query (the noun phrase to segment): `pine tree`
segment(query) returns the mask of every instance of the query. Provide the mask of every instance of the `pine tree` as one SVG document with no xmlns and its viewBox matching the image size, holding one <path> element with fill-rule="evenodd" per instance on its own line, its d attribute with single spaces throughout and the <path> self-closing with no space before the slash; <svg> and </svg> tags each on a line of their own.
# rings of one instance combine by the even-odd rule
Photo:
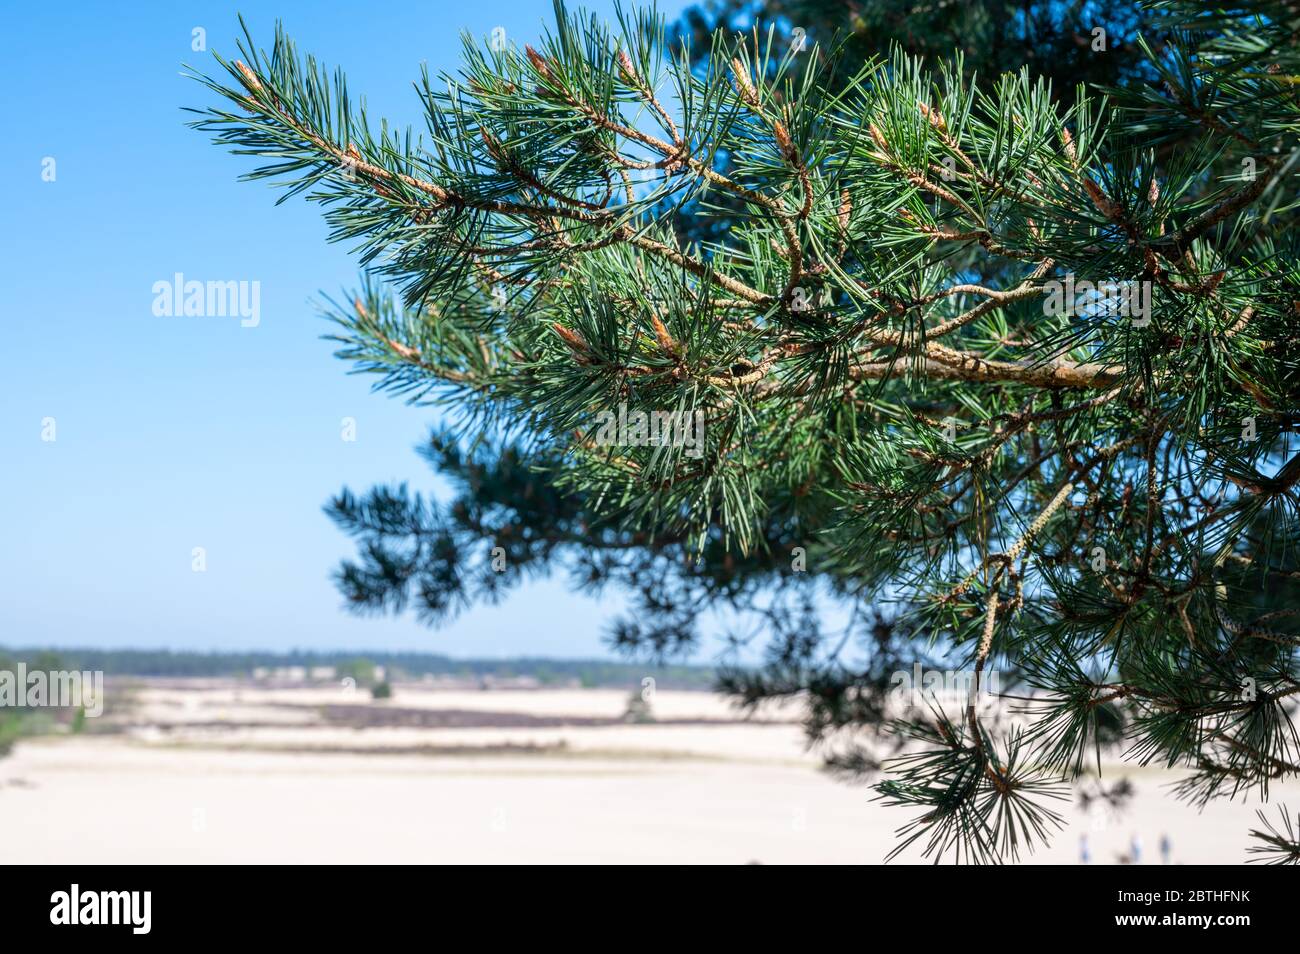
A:
<svg viewBox="0 0 1300 954">
<path fill-rule="evenodd" d="M 592 586 L 613 574 L 667 611 L 652 625 L 622 624 L 617 643 L 668 652 L 690 635 L 693 600 L 732 603 L 766 622 L 768 665 L 727 673 L 727 687 L 748 703 L 808 691 L 809 729 L 848 775 L 876 768 L 876 749 L 855 744 L 851 730 L 875 727 L 899 745 L 878 796 L 917 812 L 897 845 L 973 862 L 1016 858 L 1061 823 L 1051 803 L 1115 735 L 1129 760 L 1189 768 L 1176 793 L 1192 801 L 1269 794 L 1270 782 L 1300 773 L 1296 507 L 1300 460 L 1289 444 L 1300 410 L 1291 328 L 1300 305 L 1291 193 L 1300 124 L 1300 19 L 1286 3 L 1242 2 L 1229 15 L 1180 2 L 1155 5 L 1177 41 L 1143 50 L 1153 82 L 1108 91 L 1082 85 L 1068 98 L 1025 70 L 973 84 L 958 59 L 928 64 L 900 53 L 837 76 L 838 59 L 764 33 L 711 35 L 706 52 L 665 44 L 661 18 L 627 12 L 612 26 L 557 6 L 555 26 L 536 47 L 465 40 L 460 72 L 419 82 L 426 135 L 371 124 L 346 87 L 278 31 L 269 54 L 247 40 L 219 78 L 199 78 L 230 105 L 205 109 L 195 125 L 235 152 L 269 160 L 253 172 L 323 204 L 334 237 L 356 247 L 368 277 L 353 301 L 330 304 L 342 356 L 398 394 L 453 409 L 460 432 L 506 450 L 456 462 L 469 480 L 488 478 L 536 497 L 507 525 L 480 511 L 445 516 L 408 492 L 335 502 L 335 518 L 367 541 L 365 559 L 340 581 L 360 605 L 392 610 L 412 597 L 435 619 L 476 588 L 490 596 L 500 583 L 487 571 L 468 581 L 460 544 L 489 531 L 495 560 L 529 566 L 560 544 L 582 553 Z M 1004 670 L 1020 681 L 1010 713 L 968 703 L 900 709 L 889 668 L 899 661 L 966 667 L 978 686 Z M 724 210 L 731 224 L 716 242 L 682 242 L 674 210 Z M 819 586 L 854 607 L 845 637 L 833 641 L 816 621 Z M 1255 835 L 1268 860 L 1296 859 L 1295 838 L 1275 829 Z M 841 661 L 847 636 L 865 644 L 864 665 Z M 513 443 L 522 447 L 528 470 L 511 467 Z"/>
<path fill-rule="evenodd" d="M 1059 93 L 1069 93 L 1078 82 L 1118 86 L 1129 79 L 1151 78 L 1134 40 L 1140 31 L 1160 42 L 1158 13 L 1133 0 L 989 0 L 978 3 L 919 3 L 914 0 L 875 0 L 871 2 L 828 2 L 824 0 L 703 0 L 685 11 L 678 24 L 670 28 L 670 38 L 689 37 L 699 54 L 716 28 L 745 33 L 755 24 L 772 24 L 793 41 L 801 29 L 807 45 L 840 34 L 844 42 L 835 48 L 836 55 L 852 70 L 893 44 L 911 55 L 937 59 L 950 58 L 955 50 L 963 52 L 967 78 L 973 80 L 1027 67 L 1033 75 L 1049 80 Z M 1095 56 L 1093 30 L 1106 31 L 1106 56 Z"/>
</svg>

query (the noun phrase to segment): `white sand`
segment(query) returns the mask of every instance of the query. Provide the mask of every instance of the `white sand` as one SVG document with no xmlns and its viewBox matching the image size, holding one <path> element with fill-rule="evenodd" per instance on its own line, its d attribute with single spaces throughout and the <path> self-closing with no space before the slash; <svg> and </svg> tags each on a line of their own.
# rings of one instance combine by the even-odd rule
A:
<svg viewBox="0 0 1300 954">
<path fill-rule="evenodd" d="M 833 781 L 817 770 L 817 758 L 804 751 L 799 726 L 784 723 L 520 728 L 352 728 L 321 725 L 315 714 L 324 701 L 370 704 L 360 692 L 336 700 L 334 690 L 258 690 L 213 690 L 143 689 L 130 734 L 24 740 L 0 766 L 0 855 L 9 863 L 443 862 L 824 863 L 880 862 L 894 843 L 893 829 L 909 820 L 908 811 L 873 804 L 871 790 Z M 1123 818 L 1085 818 L 1070 804 L 1062 808 L 1071 826 L 1029 861 L 1075 864 L 1080 831 L 1089 831 L 1094 862 L 1112 862 L 1138 832 L 1145 863 L 1157 863 L 1160 833 L 1172 836 L 1174 863 L 1240 863 L 1256 806 L 1217 803 L 1201 814 L 1164 794 L 1170 773 L 1140 771 L 1131 775 L 1140 791 Z M 627 694 L 584 690 L 532 692 L 431 692 L 401 686 L 392 705 L 575 716 L 618 715 Z M 568 747 L 558 754 L 354 754 L 330 750 L 557 743 Z M 659 692 L 654 707 L 658 715 L 726 717 L 730 709 L 707 694 Z M 199 721 L 227 721 L 231 728 L 185 728 Z M 273 728 L 238 727 L 239 721 L 278 722 Z M 1296 787 L 1274 794 L 1300 803 Z"/>
</svg>

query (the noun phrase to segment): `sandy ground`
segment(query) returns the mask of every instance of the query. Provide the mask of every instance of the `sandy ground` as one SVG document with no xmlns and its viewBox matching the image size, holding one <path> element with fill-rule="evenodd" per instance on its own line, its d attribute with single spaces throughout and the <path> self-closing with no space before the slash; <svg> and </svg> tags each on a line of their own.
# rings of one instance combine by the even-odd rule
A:
<svg viewBox="0 0 1300 954">
<path fill-rule="evenodd" d="M 373 703 L 362 693 L 330 689 L 263 690 L 197 683 L 187 688 L 139 688 L 132 710 L 103 717 L 117 732 L 25 740 L 0 765 L 0 860 L 11 863 L 479 862 L 722 863 L 875 863 L 882 860 L 909 813 L 872 803 L 870 789 L 839 784 L 820 772 L 789 712 L 768 712 L 764 721 L 742 721 L 723 701 L 704 693 L 658 692 L 654 707 L 657 725 L 620 724 L 627 693 L 600 690 L 455 692 L 400 685 L 391 703 Z M 1087 833 L 1094 863 L 1114 862 L 1138 834 L 1144 863 L 1158 863 L 1160 835 L 1171 836 L 1173 863 L 1241 863 L 1256 805 L 1218 803 L 1199 813 L 1163 792 L 1175 775 L 1157 771 L 1129 772 L 1139 794 L 1120 818 L 1063 807 L 1069 825 L 1050 846 L 1025 859 L 1032 863 L 1078 863 L 1080 833 Z M 434 724 L 355 726 L 358 707 L 376 707 L 375 717 Z M 449 711 L 462 721 L 510 722 L 509 713 L 544 724 L 438 726 Z M 1278 800 L 1300 801 L 1300 791 L 1277 791 Z"/>
</svg>

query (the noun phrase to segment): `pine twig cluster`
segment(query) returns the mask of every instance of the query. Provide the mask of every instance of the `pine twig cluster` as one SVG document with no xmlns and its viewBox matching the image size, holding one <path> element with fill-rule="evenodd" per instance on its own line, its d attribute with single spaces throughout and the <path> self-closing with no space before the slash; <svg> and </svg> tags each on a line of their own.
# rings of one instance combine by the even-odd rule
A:
<svg viewBox="0 0 1300 954">
<path fill-rule="evenodd" d="M 232 150 L 268 160 L 254 172 L 322 204 L 334 238 L 354 244 L 370 277 L 353 301 L 330 305 L 341 355 L 394 391 L 454 408 L 468 433 L 524 440 L 575 547 L 610 553 L 637 547 L 667 561 L 632 585 L 690 586 L 691 562 L 709 556 L 709 594 L 727 591 L 726 560 L 750 561 L 755 575 L 728 596 L 783 582 L 795 547 L 804 568 L 858 606 L 895 602 L 901 631 L 982 672 L 1003 666 L 1022 674 L 1024 711 L 998 730 L 975 710 L 909 719 L 880 797 L 918 811 L 899 844 L 983 862 L 1009 857 L 1047 837 L 1060 818 L 1047 804 L 1096 755 L 1103 725 L 1120 725 L 1128 759 L 1186 768 L 1177 793 L 1196 802 L 1258 793 L 1300 772 L 1296 516 L 1300 461 L 1290 440 L 1300 418 L 1294 327 L 1300 304 L 1292 185 L 1300 156 L 1300 20 L 1286 3 L 1251 1 L 1223 14 L 1180 2 L 1156 5 L 1179 41 L 1144 50 L 1154 82 L 1111 92 L 1081 86 L 1068 105 L 1026 70 L 976 86 L 954 60 L 932 67 L 899 54 L 837 76 L 834 51 L 790 49 L 775 32 L 711 36 L 707 52 L 668 48 L 657 16 L 626 13 L 614 27 L 557 6 L 555 26 L 537 46 L 484 48 L 467 37 L 460 72 L 419 81 L 425 133 L 374 127 L 345 85 L 278 33 L 269 54 L 248 41 L 220 78 L 201 78 L 227 105 L 205 109 L 195 125 Z M 431 527 L 421 501 L 336 500 L 335 516 L 358 534 L 415 541 L 417 552 L 375 547 L 344 585 L 358 603 L 391 609 L 414 584 L 437 616 L 462 584 L 455 541 L 473 521 Z M 807 594 L 769 611 L 773 645 L 767 674 L 730 673 L 728 687 L 752 703 L 808 684 Z M 881 723 L 890 716 L 831 663 L 813 728 Z M 725 209 L 730 225 L 716 241 L 683 243 L 673 217 L 684 206 Z M 631 629 L 623 642 L 671 649 L 677 632 Z M 651 426 L 657 420 L 700 423 L 690 441 Z M 601 426 L 615 410 L 634 425 L 613 441 Z M 855 749 L 834 758 L 849 771 L 873 761 Z"/>
</svg>

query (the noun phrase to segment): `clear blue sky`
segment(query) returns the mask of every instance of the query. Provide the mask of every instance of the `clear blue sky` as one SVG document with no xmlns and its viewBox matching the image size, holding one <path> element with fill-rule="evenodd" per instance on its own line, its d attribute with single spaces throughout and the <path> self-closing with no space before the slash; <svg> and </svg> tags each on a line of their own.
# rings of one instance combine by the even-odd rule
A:
<svg viewBox="0 0 1300 954">
<path fill-rule="evenodd" d="M 9 4 L 0 41 L 5 148 L 1 150 L 4 371 L 0 387 L 0 644 L 174 647 L 187 649 L 292 648 L 422 649 L 459 655 L 606 655 L 600 641 L 602 618 L 612 608 L 569 594 L 560 581 L 521 590 L 500 608 L 477 608 L 443 631 L 428 631 L 410 619 L 361 619 L 344 612 L 328 574 L 352 547 L 320 510 L 340 487 L 404 480 L 429 490 L 433 477 L 413 451 L 432 423 L 430 412 L 375 393 L 335 359 L 311 300 L 356 284 L 357 268 L 344 246 L 328 244 L 319 209 L 298 198 L 276 208 L 270 187 L 235 181 L 253 162 L 224 153 L 186 126 L 182 107 L 212 102 L 201 86 L 180 76 L 182 62 L 208 69 L 211 54 L 191 51 L 193 27 L 205 28 L 208 48 L 233 56 L 239 6 L 233 3 Z M 347 70 L 354 93 L 365 93 L 373 116 L 419 125 L 419 106 L 411 87 L 423 59 L 435 70 L 455 67 L 461 29 L 483 38 L 500 25 L 518 42 L 537 36 L 552 7 L 543 0 L 480 0 L 472 4 L 401 2 L 286 2 L 245 4 L 244 13 L 258 42 L 268 46 L 277 16 L 304 50 Z M 178 272 L 191 279 L 260 281 L 261 325 L 243 328 L 236 318 L 155 317 L 152 286 Z M 191 572 L 191 550 L 206 548 L 207 572 Z M 357 419 L 357 441 L 340 440 L 343 417 Z M 43 419 L 55 419 L 56 441 L 42 441 Z M 55 159 L 55 181 L 42 181 L 44 157 Z M 612 2 L 594 0 L 587 8 L 612 13 Z M 687 4 L 659 3 L 671 18 Z"/>
</svg>

